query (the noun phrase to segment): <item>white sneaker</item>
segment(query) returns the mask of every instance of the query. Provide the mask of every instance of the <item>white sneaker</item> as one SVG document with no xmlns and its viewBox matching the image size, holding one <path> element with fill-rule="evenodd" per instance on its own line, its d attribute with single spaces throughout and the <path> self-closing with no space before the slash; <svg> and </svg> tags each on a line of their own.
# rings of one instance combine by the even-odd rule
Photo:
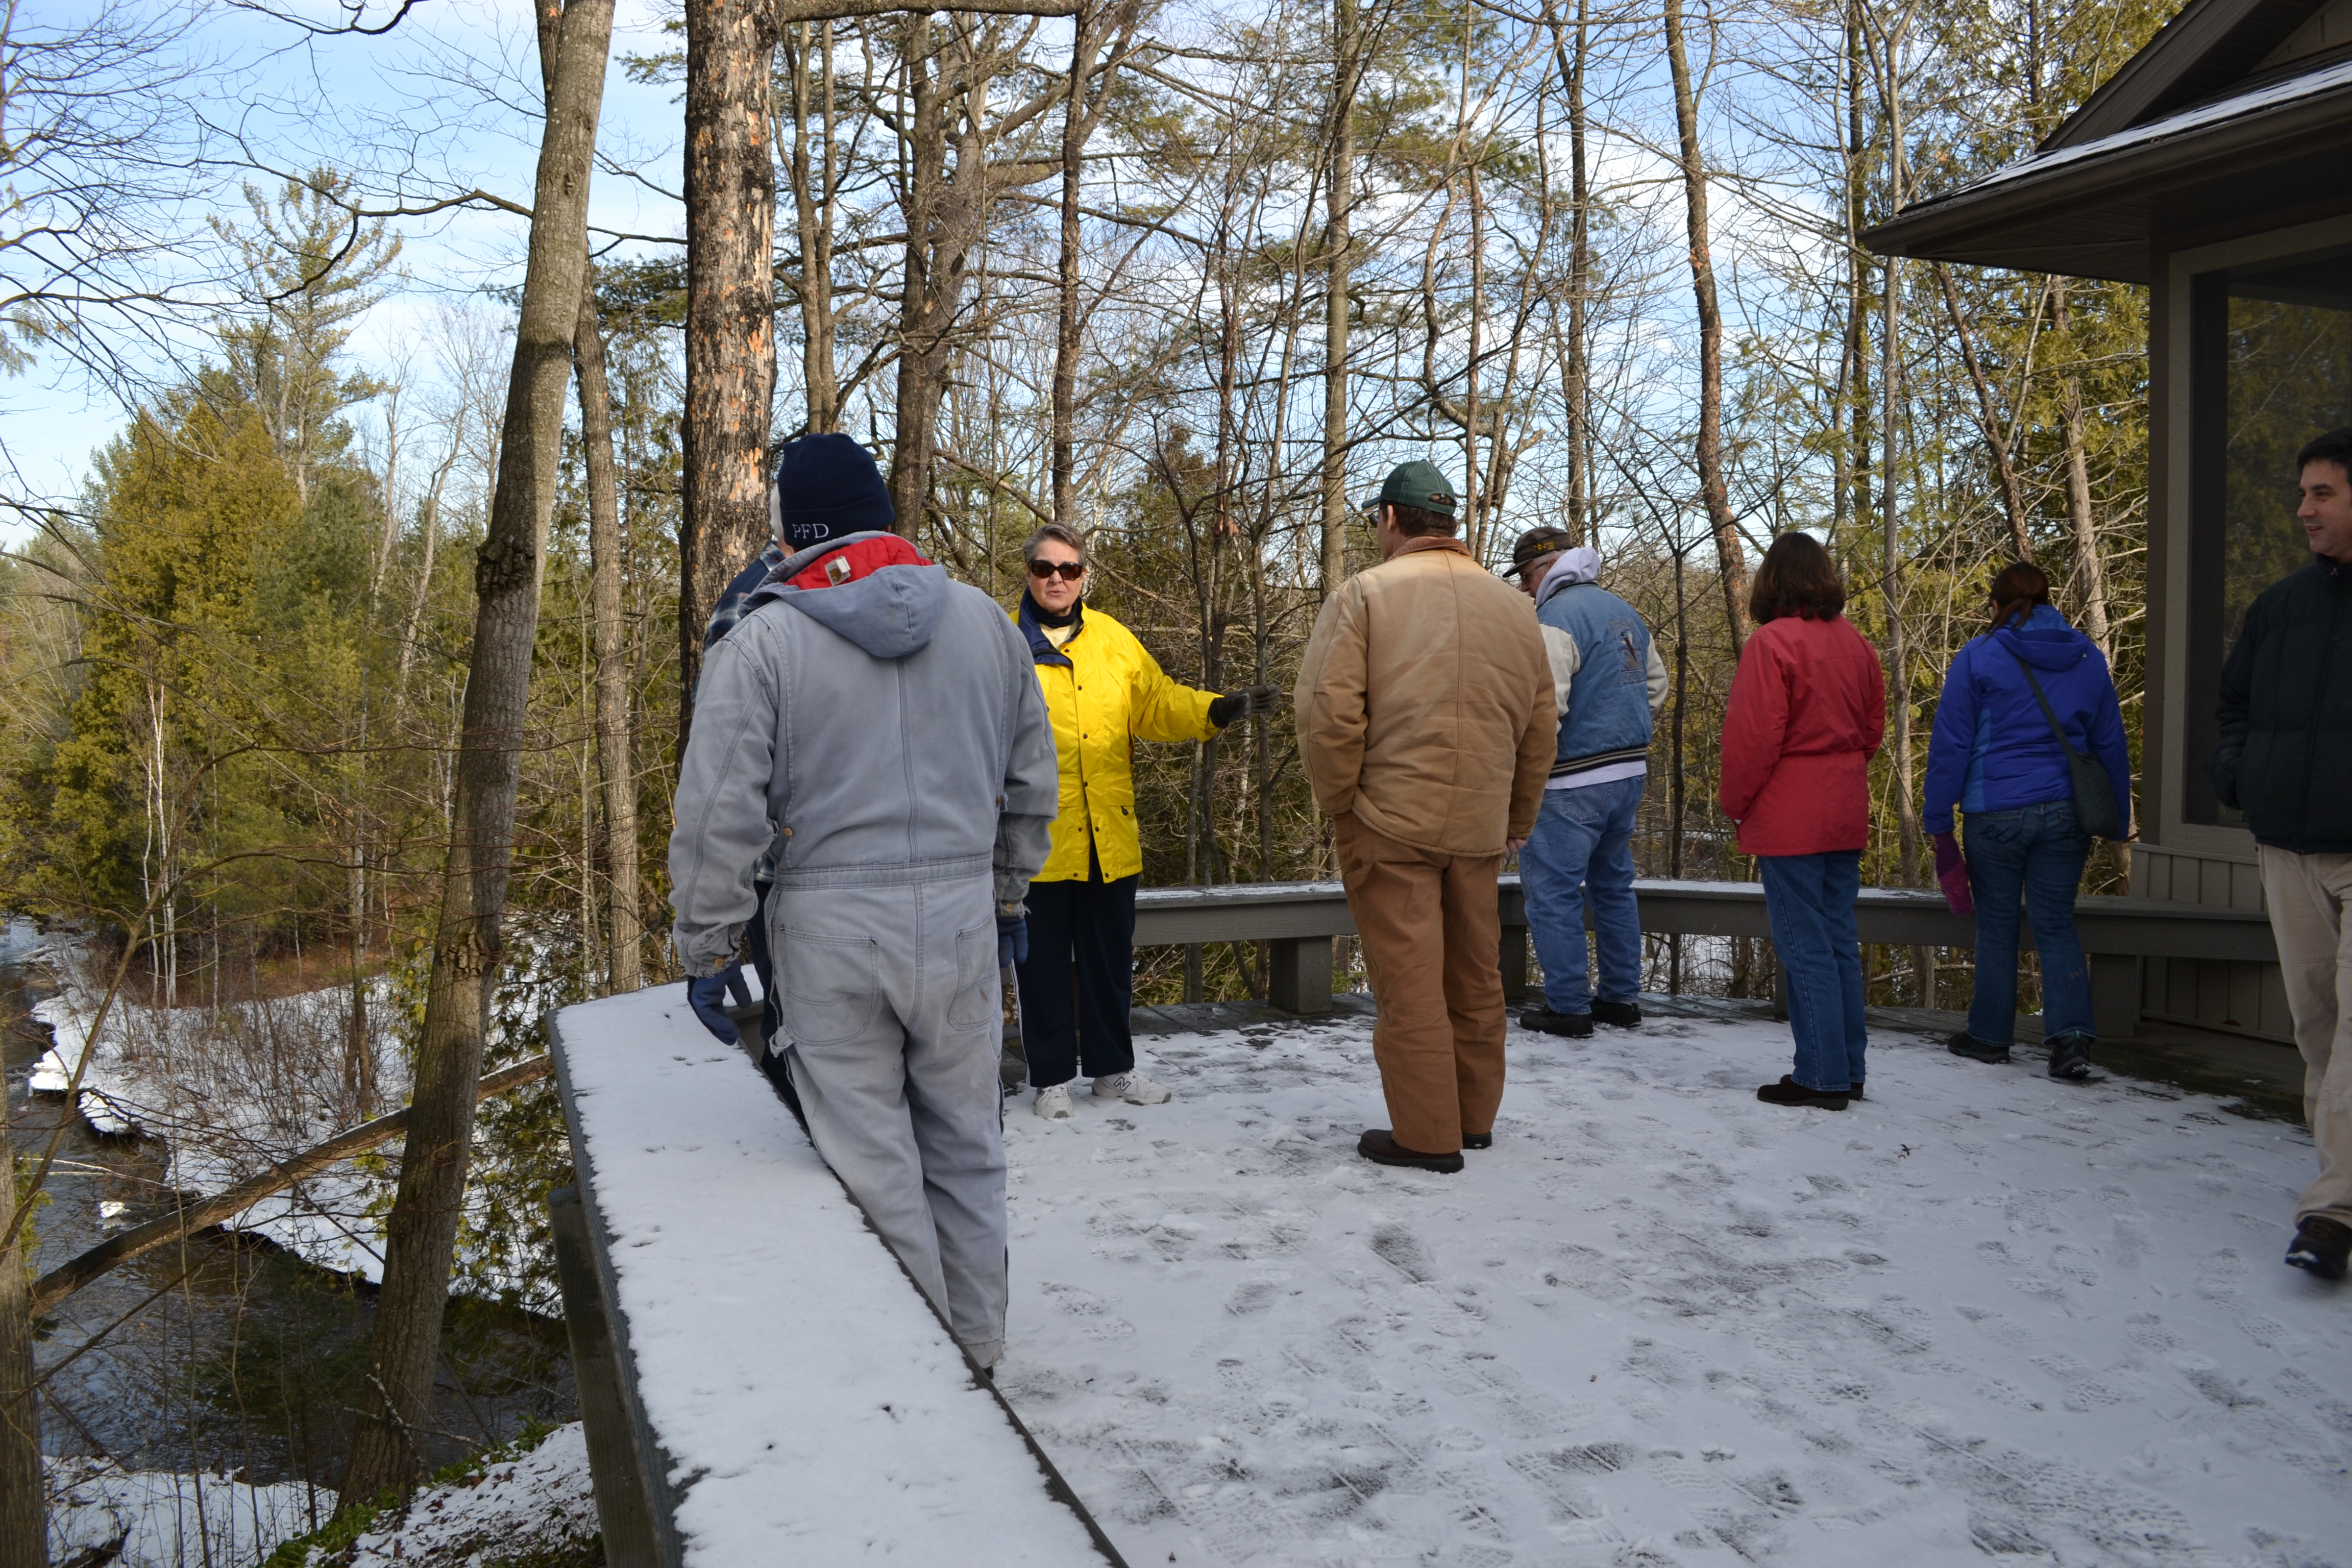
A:
<svg viewBox="0 0 2352 1568">
<path fill-rule="evenodd" d="M 1139 1070 L 1130 1070 L 1093 1079 L 1092 1091 L 1097 1097 L 1118 1100 L 1133 1105 L 1155 1105 L 1167 1102 L 1171 1097 L 1171 1089 L 1151 1079 Z"/>
<path fill-rule="evenodd" d="M 1034 1115 L 1048 1120 L 1066 1120 L 1074 1117 L 1074 1110 L 1067 1084 L 1048 1086 L 1036 1091 L 1034 1107 Z"/>
</svg>

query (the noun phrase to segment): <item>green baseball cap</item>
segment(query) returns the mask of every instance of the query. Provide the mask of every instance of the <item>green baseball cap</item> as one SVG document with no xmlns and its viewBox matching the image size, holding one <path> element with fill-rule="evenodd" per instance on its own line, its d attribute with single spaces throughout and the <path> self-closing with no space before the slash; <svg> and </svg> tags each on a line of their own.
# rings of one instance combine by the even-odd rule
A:
<svg viewBox="0 0 2352 1568">
<path fill-rule="evenodd" d="M 1391 505 L 1417 507 L 1449 518 L 1454 514 L 1458 500 L 1452 485 L 1435 466 L 1426 461 L 1413 461 L 1399 465 L 1390 472 L 1377 495 L 1365 503 L 1368 512 Z"/>
</svg>

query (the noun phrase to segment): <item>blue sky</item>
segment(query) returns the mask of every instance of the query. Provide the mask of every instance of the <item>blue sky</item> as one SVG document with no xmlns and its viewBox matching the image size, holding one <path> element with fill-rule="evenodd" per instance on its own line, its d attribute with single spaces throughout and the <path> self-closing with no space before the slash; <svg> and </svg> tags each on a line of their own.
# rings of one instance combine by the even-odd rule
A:
<svg viewBox="0 0 2352 1568">
<path fill-rule="evenodd" d="M 303 170 L 320 163 L 362 171 L 371 186 L 415 204 L 474 185 L 527 205 L 532 194 L 538 121 L 521 109 L 538 91 L 530 7 L 511 0 L 425 0 L 384 37 L 311 37 L 281 19 L 205 5 L 179 45 L 174 70 L 185 100 L 177 113 L 219 131 L 216 210 L 245 217 L 240 181 L 275 184 L 266 169 Z M 524 220 L 502 213 L 465 210 L 402 224 L 404 285 L 366 319 L 352 351 L 360 363 L 381 363 L 417 335 L 439 299 L 520 282 L 527 237 Z M 93 454 L 122 426 L 125 409 L 53 352 L 0 384 L 0 447 L 16 468 L 16 493 L 67 501 L 80 491 Z M 680 113 L 673 89 L 632 85 L 618 59 L 667 47 L 658 0 L 621 0 L 599 143 L 604 150 L 644 167 L 654 184 L 677 189 Z M 613 229 L 678 235 L 683 216 L 676 204 L 632 181 L 599 176 L 592 196 L 592 222 Z M 195 275 L 206 271 L 213 241 L 199 210 L 177 215 L 178 262 Z M 18 13 L 17 33 L 85 25 L 89 7 L 65 0 L 40 0 Z M 171 353 L 132 341 L 129 352 L 152 374 L 169 366 Z M 179 353 L 203 352 L 205 326 L 191 319 L 177 345 Z M 335 19 L 331 3 L 289 0 L 299 12 L 322 23 Z M 383 0 L 371 0 L 371 24 L 390 14 Z M 21 536 L 23 526 L 0 520 L 0 537 Z"/>
</svg>

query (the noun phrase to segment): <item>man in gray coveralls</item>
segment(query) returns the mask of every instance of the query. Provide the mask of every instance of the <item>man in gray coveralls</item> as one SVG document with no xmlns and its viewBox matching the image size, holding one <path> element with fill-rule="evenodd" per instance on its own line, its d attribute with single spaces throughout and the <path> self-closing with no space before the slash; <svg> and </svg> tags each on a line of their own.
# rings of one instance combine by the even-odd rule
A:
<svg viewBox="0 0 2352 1568">
<path fill-rule="evenodd" d="M 734 962 L 754 905 L 753 864 L 771 851 L 776 879 L 765 910 L 789 1067 L 814 1143 L 980 1367 L 1001 1357 L 1007 1300 L 1005 1178 L 999 1089 L 1000 965 L 1024 945 L 1025 886 L 1045 861 L 1060 790 L 1051 729 L 1026 645 L 999 607 L 887 531 L 892 514 L 878 471 L 852 438 L 807 437 L 781 505 L 783 541 L 814 536 L 768 574 L 740 621 L 708 652 L 677 792 L 670 851 L 676 950 L 690 976 L 711 976 Z"/>
</svg>

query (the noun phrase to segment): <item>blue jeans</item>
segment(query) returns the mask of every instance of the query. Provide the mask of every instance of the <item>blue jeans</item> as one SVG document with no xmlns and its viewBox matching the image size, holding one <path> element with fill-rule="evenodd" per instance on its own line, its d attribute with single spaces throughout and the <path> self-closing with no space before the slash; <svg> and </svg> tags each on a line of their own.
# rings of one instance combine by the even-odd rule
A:
<svg viewBox="0 0 2352 1568">
<path fill-rule="evenodd" d="M 1855 905 L 1861 885 L 1859 851 L 1759 858 L 1770 927 L 1782 968 L 1789 1016 L 1795 1042 L 1794 1081 L 1810 1089 L 1834 1091 L 1865 1081 L 1866 1026 Z"/>
<path fill-rule="evenodd" d="M 1645 780 L 1640 777 L 1547 792 L 1531 836 L 1520 857 L 1522 884 L 1531 940 L 1543 972 L 1545 1005 L 1555 1013 L 1587 1014 L 1593 994 L 1588 983 L 1585 913 L 1590 908 L 1597 949 L 1600 998 L 1611 1002 L 1633 1002 L 1639 994 L 1641 944 L 1631 840 Z"/>
<path fill-rule="evenodd" d="M 1989 1046 L 2014 1044 L 2021 900 L 2031 922 L 2042 963 L 2044 1037 L 2051 1040 L 2071 1033 L 2095 1038 L 2087 965 L 2074 921 L 2074 905 L 2091 844 L 2070 800 L 1969 816 L 1965 820 L 1965 846 L 1977 917 L 1974 986 L 1968 1027 L 1970 1037 Z"/>
</svg>

